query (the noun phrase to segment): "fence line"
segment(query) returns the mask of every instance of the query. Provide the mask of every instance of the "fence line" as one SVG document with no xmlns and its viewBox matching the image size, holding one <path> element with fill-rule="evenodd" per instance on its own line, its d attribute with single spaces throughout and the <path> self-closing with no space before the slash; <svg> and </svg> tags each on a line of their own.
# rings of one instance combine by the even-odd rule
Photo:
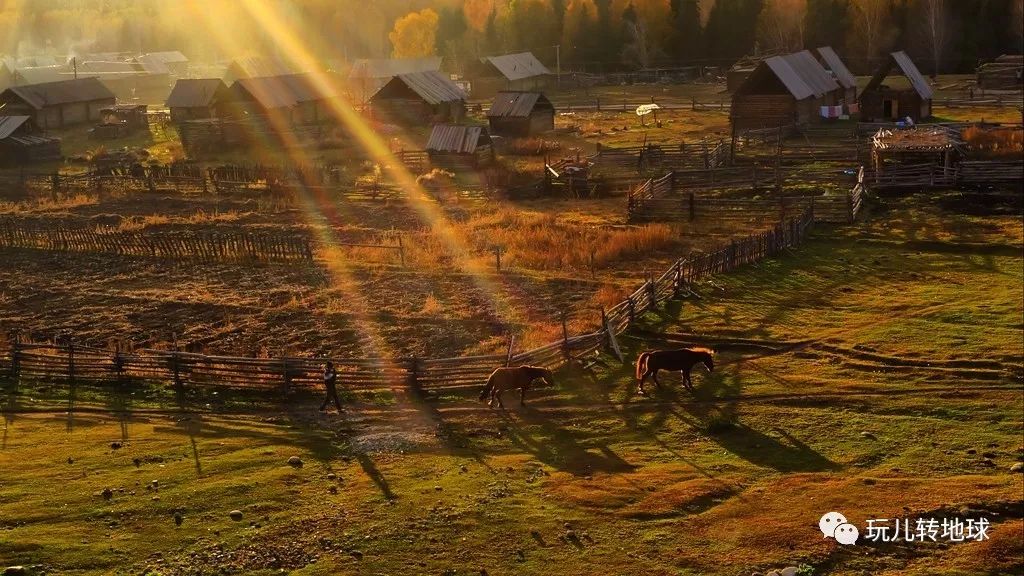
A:
<svg viewBox="0 0 1024 576">
<path fill-rule="evenodd" d="M 539 365 L 554 369 L 570 364 L 584 363 L 590 355 L 607 346 L 617 351 L 615 339 L 641 316 L 667 300 L 691 293 L 699 280 L 777 255 L 786 249 L 799 245 L 807 235 L 814 216 L 807 210 L 798 216 L 772 228 L 723 245 L 711 252 L 678 259 L 658 277 L 651 277 L 621 303 L 602 313 L 602 325 L 597 331 L 571 336 L 566 329 L 563 338 L 531 350 L 517 353 L 448 358 L 330 359 L 339 371 L 339 378 L 353 391 L 395 390 L 425 391 L 479 386 L 494 368 L 506 363 Z M 325 359 L 290 357 L 260 358 L 208 355 L 177 350 L 113 350 L 77 345 L 70 336 L 54 343 L 23 342 L 16 333 L 12 339 L 0 344 L 0 370 L 13 379 L 24 377 L 65 380 L 70 384 L 79 381 L 126 383 L 134 379 L 171 381 L 175 386 L 203 385 L 285 392 L 289 390 L 318 387 Z"/>
<path fill-rule="evenodd" d="M 816 196 L 793 194 L 766 199 L 752 198 L 725 198 L 701 194 L 704 190 L 731 186 L 748 186 L 753 190 L 773 188 L 784 190 L 783 184 L 789 181 L 778 169 L 762 170 L 759 174 L 755 165 L 755 169 L 733 168 L 716 171 L 671 172 L 657 179 L 649 179 L 633 187 L 627 195 L 627 219 L 632 222 L 663 220 L 676 221 L 693 220 L 704 217 L 713 217 L 718 220 L 762 218 L 767 220 L 784 221 L 792 214 L 809 210 L 816 221 L 845 223 L 854 221 L 861 206 L 863 187 L 851 174 L 849 192 Z M 837 177 L 829 172 L 819 175 L 824 182 L 834 182 Z M 794 173 L 790 177 L 806 182 L 810 176 Z"/>
</svg>

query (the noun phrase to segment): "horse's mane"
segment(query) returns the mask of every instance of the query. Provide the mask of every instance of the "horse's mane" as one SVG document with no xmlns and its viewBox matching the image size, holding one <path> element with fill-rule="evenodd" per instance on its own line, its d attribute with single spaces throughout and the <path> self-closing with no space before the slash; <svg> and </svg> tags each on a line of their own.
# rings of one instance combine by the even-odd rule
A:
<svg viewBox="0 0 1024 576">
<path fill-rule="evenodd" d="M 695 347 L 693 348 L 689 348 L 690 351 L 700 353 L 706 353 L 713 356 L 715 354 L 715 350 L 705 347 Z"/>
</svg>

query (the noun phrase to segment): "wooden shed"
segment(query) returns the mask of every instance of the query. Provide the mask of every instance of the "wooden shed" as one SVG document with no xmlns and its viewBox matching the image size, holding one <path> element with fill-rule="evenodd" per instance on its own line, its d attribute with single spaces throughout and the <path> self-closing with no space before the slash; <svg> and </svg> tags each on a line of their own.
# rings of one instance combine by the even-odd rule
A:
<svg viewBox="0 0 1024 576">
<path fill-rule="evenodd" d="M 539 92 L 519 92 L 505 91 L 497 94 L 487 114 L 491 134 L 503 136 L 522 137 L 530 136 L 554 130 L 554 106 L 548 98 Z"/>
<path fill-rule="evenodd" d="M 322 123 L 330 118 L 330 101 L 336 97 L 334 93 L 318 84 L 307 74 L 291 74 L 290 75 L 250 78 L 244 78 L 237 81 L 222 95 L 216 97 L 214 107 L 218 115 L 226 118 L 237 119 L 259 118 L 269 121 L 271 125 L 306 125 Z"/>
<path fill-rule="evenodd" d="M 438 124 L 433 127 L 426 149 L 431 162 L 435 166 L 454 170 L 465 169 L 473 169 L 490 164 L 494 158 L 491 140 L 486 127 L 476 126 L 445 124 Z"/>
<path fill-rule="evenodd" d="M 1004 54 L 992 61 L 981 65 L 977 70 L 977 83 L 980 88 L 990 90 L 1020 90 L 1024 85 L 1024 56 Z"/>
<path fill-rule="evenodd" d="M 402 124 L 422 124 L 442 122 L 458 122 L 464 117 L 466 95 L 458 86 L 442 73 L 433 71 L 397 75 L 369 99 L 373 112 L 385 121 Z"/>
<path fill-rule="evenodd" d="M 43 136 L 42 131 L 33 119 L 29 116 L 0 116 L 0 163 L 17 163 L 22 164 L 36 162 L 60 160 L 62 156 L 60 139 Z"/>
<path fill-rule="evenodd" d="M 551 73 L 531 52 L 482 57 L 468 72 L 467 76 L 471 83 L 474 97 L 485 97 L 504 90 L 519 91 L 541 91 L 549 84 Z"/>
<path fill-rule="evenodd" d="M 354 97 L 358 97 L 360 102 L 365 102 L 395 76 L 419 72 L 440 72 L 441 57 L 425 57 L 423 58 L 393 59 L 359 59 L 351 67 L 348 78 L 350 87 Z"/>
<path fill-rule="evenodd" d="M 832 47 L 826 46 L 817 48 L 817 52 L 823 65 L 842 89 L 842 96 L 848 106 L 857 103 L 857 82 L 855 77 Z"/>
<path fill-rule="evenodd" d="M 228 88 L 221 79 L 213 78 L 211 79 L 178 79 L 166 102 L 172 122 L 179 123 L 190 120 L 204 119 L 214 117 L 214 101 L 220 97 L 224 97 Z"/>
<path fill-rule="evenodd" d="M 153 74 L 169 74 L 179 78 L 188 75 L 190 61 L 186 56 L 179 51 L 165 51 L 148 53 L 135 59 L 138 65 L 144 70 Z"/>
<path fill-rule="evenodd" d="M 10 87 L 0 94 L 0 104 L 5 105 L 4 114 L 31 116 L 40 127 L 45 130 L 63 128 L 69 126 L 97 122 L 101 117 L 101 110 L 116 105 L 116 99 L 112 91 L 96 78 L 82 78 L 30 85 Z"/>
<path fill-rule="evenodd" d="M 821 117 L 821 108 L 834 106 L 840 102 L 842 90 L 839 85 L 807 50 L 783 56 L 773 56 L 763 60 L 733 94 L 730 116 L 734 131 L 777 127 L 818 122 Z"/>
<path fill-rule="evenodd" d="M 933 90 L 908 55 L 902 51 L 891 53 L 874 75 L 860 96 L 860 110 L 862 119 L 868 121 L 891 121 L 909 117 L 915 122 L 931 117 Z M 895 66 L 910 85 L 899 85 L 888 77 Z"/>
</svg>

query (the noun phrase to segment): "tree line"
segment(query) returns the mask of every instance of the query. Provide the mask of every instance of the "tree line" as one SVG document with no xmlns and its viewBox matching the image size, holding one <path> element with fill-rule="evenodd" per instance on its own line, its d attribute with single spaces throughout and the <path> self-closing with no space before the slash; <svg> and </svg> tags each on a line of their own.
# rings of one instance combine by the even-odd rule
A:
<svg viewBox="0 0 1024 576">
<path fill-rule="evenodd" d="M 740 57 L 832 45 L 856 72 L 867 73 L 888 50 L 907 49 L 925 72 L 969 72 L 980 62 L 1005 53 L 1021 53 L 1024 42 L 1024 0 L 376 0 L 257 0 L 272 7 L 284 25 L 301 30 L 301 37 L 318 39 L 314 52 L 328 64 L 363 57 L 395 57 L 444 56 L 446 68 L 459 72 L 480 56 L 528 50 L 553 67 L 560 62 L 563 70 L 612 71 L 688 65 L 729 65 Z M 196 27 L 198 10 L 214 14 L 218 27 L 233 38 L 234 48 L 273 54 L 277 48 L 270 34 L 243 10 L 240 0 L 34 0 L 30 2 L 0 0 L 0 54 L 181 50 L 196 60 L 211 61 L 237 56 L 215 30 L 213 35 Z"/>
</svg>

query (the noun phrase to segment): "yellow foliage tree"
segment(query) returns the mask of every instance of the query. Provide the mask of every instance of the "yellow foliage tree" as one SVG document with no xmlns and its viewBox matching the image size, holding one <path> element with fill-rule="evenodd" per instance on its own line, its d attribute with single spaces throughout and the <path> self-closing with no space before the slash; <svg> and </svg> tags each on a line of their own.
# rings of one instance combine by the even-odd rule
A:
<svg viewBox="0 0 1024 576">
<path fill-rule="evenodd" d="M 429 56 L 435 53 L 436 32 L 438 28 L 439 16 L 434 10 L 427 8 L 417 12 L 412 12 L 396 20 L 393 30 L 388 34 L 393 47 L 392 55 L 396 58 L 415 58 Z"/>
</svg>

